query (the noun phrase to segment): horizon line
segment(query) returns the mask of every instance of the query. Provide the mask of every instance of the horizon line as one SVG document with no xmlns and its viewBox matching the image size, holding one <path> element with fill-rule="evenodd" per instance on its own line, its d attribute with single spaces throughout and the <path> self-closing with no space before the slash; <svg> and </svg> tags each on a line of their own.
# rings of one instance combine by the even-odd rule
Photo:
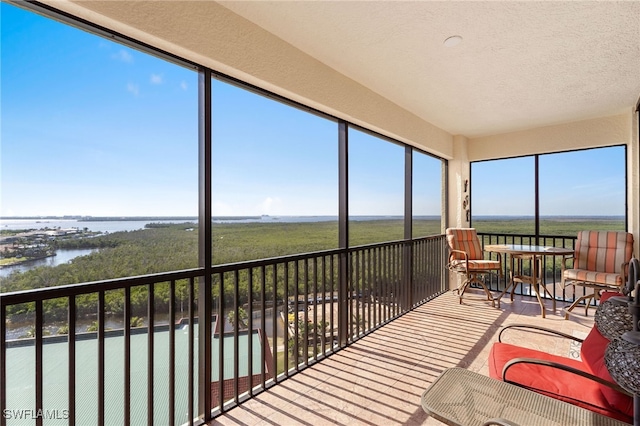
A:
<svg viewBox="0 0 640 426">
<path fill-rule="evenodd" d="M 198 220 L 199 216 L 179 215 L 156 216 L 146 215 L 123 215 L 103 216 L 81 215 L 35 215 L 33 216 L 0 216 L 0 220 L 23 220 L 46 219 L 71 220 L 101 219 L 120 220 L 173 220 L 177 219 L 184 220 Z M 264 214 L 262 215 L 212 215 L 211 217 L 217 219 L 224 219 L 228 218 L 241 219 L 256 219 L 266 217 L 337 217 L 339 215 L 325 215 L 321 214 L 311 215 L 268 215 Z M 552 214 L 548 215 L 541 215 L 538 217 L 566 217 L 570 218 L 593 217 L 617 217 L 624 218 L 626 215 L 598 214 L 591 215 L 581 214 Z M 501 214 L 481 214 L 475 216 L 475 218 L 492 217 L 504 217 L 535 218 L 535 215 Z M 361 214 L 359 215 L 349 215 L 349 217 L 405 217 L 401 214 L 397 215 L 391 214 Z M 442 215 L 434 214 L 420 214 L 413 217 L 439 217 Z"/>
</svg>

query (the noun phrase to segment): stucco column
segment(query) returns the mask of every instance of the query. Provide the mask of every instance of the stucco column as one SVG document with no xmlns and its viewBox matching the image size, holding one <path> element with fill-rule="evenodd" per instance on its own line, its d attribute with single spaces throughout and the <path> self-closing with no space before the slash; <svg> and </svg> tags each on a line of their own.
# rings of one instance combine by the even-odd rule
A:
<svg viewBox="0 0 640 426">
<path fill-rule="evenodd" d="M 634 255 L 640 258 L 640 150 L 639 131 L 640 125 L 638 121 L 638 115 L 633 107 L 631 111 L 631 122 L 629 127 L 630 131 L 627 156 L 627 177 L 628 221 L 628 231 L 634 235 Z"/>
<path fill-rule="evenodd" d="M 453 136 L 453 159 L 449 161 L 448 170 L 449 174 L 448 178 L 449 186 L 448 219 L 448 227 L 468 227 L 467 212 L 469 208 L 470 196 L 470 181 L 469 179 L 470 165 L 468 157 L 468 139 L 463 136 Z"/>
<path fill-rule="evenodd" d="M 469 177 L 470 171 L 470 165 L 468 157 L 468 139 L 463 136 L 453 136 L 453 159 L 449 160 L 448 167 L 448 183 L 449 187 L 448 212 L 448 227 L 468 227 L 467 212 L 470 207 L 470 181 Z M 450 289 L 456 289 L 461 282 L 457 274 L 450 274 L 449 279 L 449 285 Z"/>
</svg>

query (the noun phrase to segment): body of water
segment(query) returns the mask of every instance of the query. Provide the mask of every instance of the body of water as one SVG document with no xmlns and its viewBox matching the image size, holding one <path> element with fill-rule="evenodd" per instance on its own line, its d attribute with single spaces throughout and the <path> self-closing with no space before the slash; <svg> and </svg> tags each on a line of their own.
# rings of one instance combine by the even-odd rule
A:
<svg viewBox="0 0 640 426">
<path fill-rule="evenodd" d="M 30 261 L 15 265 L 7 266 L 0 268 L 0 277 L 5 277 L 14 272 L 22 272 L 41 266 L 56 266 L 67 263 L 77 257 L 87 255 L 97 251 L 97 249 L 58 249 L 55 256 L 52 256 L 40 259 Z"/>
<path fill-rule="evenodd" d="M 65 229 L 72 228 L 87 229 L 94 232 L 110 233 L 124 231 L 131 231 L 145 229 L 145 225 L 152 223 L 164 223 L 162 224 L 197 222 L 197 218 L 179 219 L 141 219 L 129 218 L 131 219 L 91 220 L 65 219 L 0 219 L 0 230 L 17 230 L 49 228 L 53 229 L 60 228 Z M 326 222 L 339 220 L 337 216 L 317 215 L 319 216 L 256 216 L 234 217 L 214 217 L 212 223 L 271 223 L 275 222 L 294 223 Z M 391 220 L 402 220 L 404 216 L 351 216 L 350 221 Z M 416 216 L 415 219 L 439 219 L 439 216 Z"/>
<path fill-rule="evenodd" d="M 11 230 L 71 228 L 87 229 L 94 232 L 111 233 L 117 232 L 143 230 L 148 223 L 164 223 L 162 224 L 197 222 L 197 218 L 176 218 L 172 219 L 162 218 L 146 218 L 142 219 L 134 218 L 104 218 L 104 220 L 89 220 L 50 218 L 30 218 L 28 219 L 0 219 L 0 230 Z M 304 223 L 337 221 L 339 217 L 329 215 L 307 216 L 265 216 L 223 217 L 214 217 L 213 223 L 223 224 L 232 223 Z M 96 249 L 84 249 L 80 250 L 58 250 L 56 256 L 36 260 L 17 265 L 0 268 L 0 277 L 5 277 L 16 271 L 25 271 L 40 266 L 55 266 L 66 263 L 76 257 L 92 253 Z M 547 216 L 540 219 L 563 220 L 597 220 L 620 219 L 616 216 L 591 216 L 587 217 L 567 216 Z M 350 221 L 393 220 L 402 220 L 403 216 L 386 215 L 388 216 L 351 216 Z M 531 216 L 478 216 L 473 218 L 478 221 L 489 220 L 533 220 Z M 439 220 L 440 216 L 415 216 L 415 219 L 430 220 Z"/>
<path fill-rule="evenodd" d="M 91 232 L 112 233 L 117 232 L 143 230 L 148 223 L 159 223 L 163 224 L 197 222 L 197 218 L 181 218 L 177 219 L 153 218 L 138 219 L 133 218 L 98 220 L 61 219 L 59 218 L 33 218 L 29 219 L 0 219 L 0 230 L 18 230 L 41 229 L 47 228 L 52 229 L 86 228 Z M 68 262 L 76 257 L 90 254 L 97 250 L 93 249 L 67 250 L 58 249 L 56 255 L 11 266 L 0 267 L 0 277 L 5 277 L 16 271 L 23 272 L 41 266 L 57 266 Z M 268 216 L 223 217 L 214 217 L 213 223 L 223 224 L 230 223 L 305 223 L 338 221 L 337 216 Z M 403 216 L 352 216 L 350 220 L 356 221 L 379 220 L 401 220 Z M 422 218 L 439 218 L 435 216 L 425 216 Z"/>
<path fill-rule="evenodd" d="M 153 223 L 180 223 L 191 222 L 191 220 L 115 220 L 93 221 L 84 221 L 73 219 L 0 219 L 0 230 L 13 230 L 42 229 L 46 228 L 55 229 L 59 228 L 64 229 L 75 228 L 82 229 L 86 228 L 90 231 L 97 232 L 110 233 L 124 231 L 131 231 L 144 229 L 146 224 Z M 197 220 L 192 221 L 197 223 Z"/>
</svg>

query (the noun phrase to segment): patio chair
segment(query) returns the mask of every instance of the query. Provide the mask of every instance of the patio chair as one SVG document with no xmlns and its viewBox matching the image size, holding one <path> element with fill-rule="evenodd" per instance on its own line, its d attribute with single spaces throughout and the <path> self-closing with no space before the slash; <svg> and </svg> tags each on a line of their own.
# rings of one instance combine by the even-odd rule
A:
<svg viewBox="0 0 640 426">
<path fill-rule="evenodd" d="M 498 308 L 500 303 L 499 299 L 494 298 L 484 282 L 483 278 L 490 273 L 498 273 L 499 277 L 502 277 L 501 259 L 501 254 L 497 252 L 498 260 L 486 260 L 475 228 L 448 228 L 446 231 L 446 236 L 449 249 L 448 269 L 462 276 L 463 280 L 457 289 L 460 303 L 462 303 L 463 295 L 470 285 L 475 283 L 483 289 L 489 301 L 491 301 L 495 308 L 495 301 L 498 300 Z"/>
<path fill-rule="evenodd" d="M 498 336 L 498 341 L 492 345 L 488 358 L 489 376 L 569 403 L 627 423 L 632 423 L 634 414 L 634 402 L 631 394 L 615 382 L 608 370 L 605 359 L 605 354 L 610 341 L 601 333 L 596 323 L 584 339 L 552 329 L 530 324 L 511 324 L 502 328 Z M 581 343 L 580 350 L 580 359 L 571 358 L 546 352 L 530 347 L 530 335 L 524 332 L 553 336 Z M 508 343 L 504 341 L 508 329 L 510 334 L 518 330 L 523 331 L 512 336 L 514 343 Z M 613 292 L 603 292 L 602 301 L 621 294 Z"/>
<path fill-rule="evenodd" d="M 580 231 L 577 236 L 574 257 L 564 257 L 562 264 L 562 275 L 561 284 L 563 288 L 574 285 L 574 295 L 576 286 L 580 286 L 593 289 L 593 291 L 578 298 L 565 310 L 565 319 L 569 318 L 569 313 L 583 300 L 585 304 L 585 315 L 587 315 L 591 299 L 599 300 L 601 292 L 605 290 L 623 292 L 625 287 L 626 277 L 626 271 L 633 252 L 634 239 L 632 233 L 605 231 Z M 568 269 L 567 264 L 568 259 L 573 259 L 573 266 Z"/>
</svg>

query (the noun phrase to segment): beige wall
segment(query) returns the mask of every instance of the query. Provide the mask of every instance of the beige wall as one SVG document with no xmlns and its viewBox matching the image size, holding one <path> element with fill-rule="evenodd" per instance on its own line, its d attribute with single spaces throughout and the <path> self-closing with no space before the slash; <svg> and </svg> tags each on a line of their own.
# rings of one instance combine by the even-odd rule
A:
<svg viewBox="0 0 640 426">
<path fill-rule="evenodd" d="M 447 227 L 464 228 L 469 226 L 466 215 L 466 210 L 463 208 L 464 198 L 470 194 L 470 187 L 465 191 L 465 181 L 469 182 L 469 176 L 468 141 L 466 137 L 462 136 L 455 136 L 453 139 L 453 146 L 454 158 L 449 160 L 448 167 L 449 197 L 447 221 Z M 460 275 L 452 273 L 449 276 L 449 287 L 452 291 L 462 285 L 462 279 Z"/>
<path fill-rule="evenodd" d="M 528 130 L 473 139 L 469 140 L 467 156 L 468 162 L 474 161 L 527 155 L 615 145 L 627 144 L 627 168 L 628 176 L 627 185 L 628 191 L 627 195 L 629 208 L 628 215 L 628 231 L 634 234 L 636 256 L 640 256 L 639 246 L 640 240 L 640 173 L 637 117 L 634 113 L 633 108 L 623 114 Z M 451 203 L 449 208 L 456 208 L 455 204 Z"/>
<path fill-rule="evenodd" d="M 585 148 L 626 144 L 630 142 L 629 133 L 631 126 L 631 116 L 628 112 L 623 114 L 552 126 L 543 127 L 516 132 L 471 139 L 469 143 L 468 157 L 470 161 L 483 160 L 571 150 Z"/>
<path fill-rule="evenodd" d="M 464 187 L 465 181 L 469 182 L 469 175 L 468 142 L 467 138 L 460 136 L 453 137 L 453 144 L 454 158 L 449 161 L 448 171 L 449 193 L 449 201 L 447 221 L 448 227 L 468 227 L 469 225 L 463 205 L 465 198 L 471 192 L 469 187 L 465 193 Z"/>
<path fill-rule="evenodd" d="M 630 142 L 628 145 L 627 171 L 629 176 L 628 181 L 628 208 L 629 216 L 628 225 L 629 231 L 633 233 L 635 238 L 634 253 L 636 257 L 640 258 L 640 151 L 638 114 L 631 110 L 631 116 L 629 130 L 629 138 Z"/>
</svg>

